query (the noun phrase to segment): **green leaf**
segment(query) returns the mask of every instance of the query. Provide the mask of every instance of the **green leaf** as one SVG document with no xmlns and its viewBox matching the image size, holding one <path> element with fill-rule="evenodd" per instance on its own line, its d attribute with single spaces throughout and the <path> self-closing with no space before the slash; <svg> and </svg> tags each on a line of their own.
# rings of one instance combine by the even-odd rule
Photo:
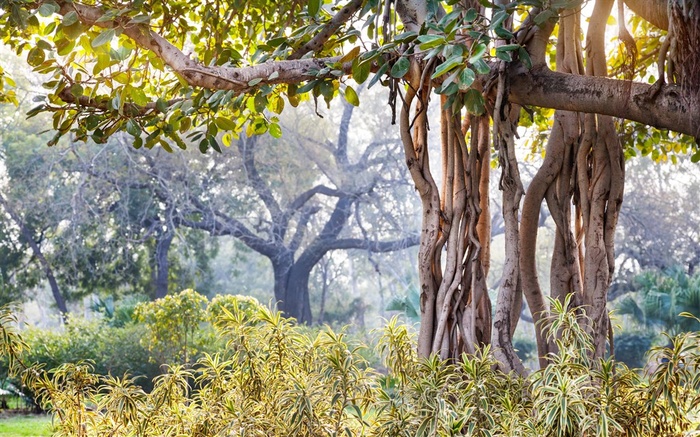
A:
<svg viewBox="0 0 700 437">
<path fill-rule="evenodd" d="M 401 57 L 393 65 L 391 70 L 390 75 L 395 78 L 400 78 L 404 76 L 408 72 L 410 68 L 410 60 L 406 57 Z"/>
<path fill-rule="evenodd" d="M 509 14 L 504 10 L 498 10 L 494 15 L 491 22 L 490 28 L 493 29 L 500 27 L 502 27 L 501 24 L 508 18 Z"/>
<path fill-rule="evenodd" d="M 531 69 L 532 67 L 532 62 L 530 57 L 528 53 L 524 48 L 520 47 L 518 50 L 518 56 L 520 60 L 526 68 Z"/>
<path fill-rule="evenodd" d="M 477 18 L 478 14 L 478 13 L 475 8 L 470 8 L 466 13 L 464 19 L 465 22 L 472 22 Z"/>
<path fill-rule="evenodd" d="M 345 92 L 344 96 L 347 102 L 354 106 L 359 106 L 359 99 L 358 95 L 354 89 L 350 86 L 346 86 Z"/>
<path fill-rule="evenodd" d="M 370 81 L 368 85 L 368 89 L 378 82 L 388 69 L 389 65 L 388 63 L 384 63 L 378 70 Z"/>
<path fill-rule="evenodd" d="M 67 38 L 62 38 L 54 42 L 56 49 L 57 53 L 61 56 L 65 56 L 69 54 L 75 46 L 75 41 L 68 40 Z"/>
<path fill-rule="evenodd" d="M 110 42 L 115 35 L 115 29 L 107 29 L 102 32 L 91 42 L 91 47 L 95 48 L 99 47 L 105 44 Z"/>
<path fill-rule="evenodd" d="M 468 112 L 474 115 L 481 115 L 485 112 L 484 100 L 482 94 L 478 91 L 474 89 L 470 89 L 465 93 L 464 102 L 466 109 L 467 107 Z"/>
<path fill-rule="evenodd" d="M 282 131 L 280 125 L 276 123 L 271 123 L 269 126 L 269 132 L 271 136 L 278 139 L 282 137 Z"/>
<path fill-rule="evenodd" d="M 307 92 L 313 89 L 319 82 L 318 80 L 313 80 L 300 87 L 296 90 L 296 94 L 302 94 Z"/>
<path fill-rule="evenodd" d="M 352 61 L 358 57 L 360 53 L 360 48 L 361 47 L 357 46 L 352 49 L 339 60 L 339 63 L 351 62 Z"/>
<path fill-rule="evenodd" d="M 487 46 L 485 44 L 481 43 L 477 43 L 476 45 L 472 47 L 472 50 L 471 55 L 469 61 L 470 63 L 474 63 L 478 60 L 482 59 L 484 54 L 487 50 Z"/>
<path fill-rule="evenodd" d="M 131 24 L 135 24 L 146 23 L 150 22 L 151 18 L 149 15 L 144 14 L 140 14 L 133 17 L 130 21 Z"/>
<path fill-rule="evenodd" d="M 407 31 L 400 34 L 393 38 L 395 42 L 408 42 L 416 38 L 417 34 L 415 31 Z"/>
<path fill-rule="evenodd" d="M 536 23 L 539 27 L 540 26 L 555 16 L 556 16 L 556 13 L 550 9 L 546 9 L 538 14 L 534 19 L 535 25 Z"/>
<path fill-rule="evenodd" d="M 218 142 L 214 136 L 209 136 L 208 139 L 209 146 L 219 153 L 222 153 L 222 150 Z"/>
<path fill-rule="evenodd" d="M 62 26 L 67 27 L 71 26 L 75 23 L 78 22 L 78 18 L 79 18 L 76 12 L 74 11 L 70 11 L 63 17 L 62 22 L 61 21 Z"/>
<path fill-rule="evenodd" d="M 494 28 L 494 30 L 495 34 L 499 37 L 503 39 L 510 39 L 514 38 L 514 37 L 513 33 L 501 26 Z"/>
<path fill-rule="evenodd" d="M 159 111 L 163 113 L 167 112 L 168 108 L 168 104 L 164 99 L 160 98 L 159 98 L 156 103 L 156 107 L 158 110 Z"/>
<path fill-rule="evenodd" d="M 162 139 L 159 139 L 158 141 L 161 146 L 165 151 L 169 153 L 173 153 L 173 150 L 168 142 Z"/>
<path fill-rule="evenodd" d="M 471 86 L 474 81 L 476 77 L 475 72 L 466 66 L 459 76 L 459 86 L 460 90 L 464 91 Z"/>
<path fill-rule="evenodd" d="M 48 17 L 52 15 L 60 10 L 60 8 L 56 3 L 52 2 L 48 2 L 41 4 L 41 5 L 38 10 L 38 13 L 43 17 Z"/>
<path fill-rule="evenodd" d="M 208 150 L 209 146 L 209 143 L 207 139 L 205 138 L 201 140 L 198 146 L 201 153 L 205 154 Z"/>
<path fill-rule="evenodd" d="M 285 103 L 284 99 L 280 96 L 274 96 L 273 99 L 269 99 L 270 101 L 268 105 L 271 111 L 272 111 L 277 114 L 281 114 L 282 113 L 284 109 Z"/>
<path fill-rule="evenodd" d="M 521 46 L 518 44 L 505 44 L 507 45 L 503 45 L 496 48 L 496 52 L 502 51 L 503 52 L 514 51 L 520 49 Z"/>
<path fill-rule="evenodd" d="M 421 35 L 416 39 L 420 42 L 419 49 L 422 50 L 427 50 L 441 45 L 446 42 L 444 37 L 440 35 Z"/>
<path fill-rule="evenodd" d="M 473 63 L 474 68 L 477 73 L 480 74 L 486 74 L 490 72 L 490 68 L 488 64 L 483 59 L 479 59 Z"/>
<path fill-rule="evenodd" d="M 237 128 L 236 123 L 234 122 L 230 119 L 226 117 L 216 117 L 215 122 L 216 126 L 220 129 L 224 131 L 235 131 Z"/>
<path fill-rule="evenodd" d="M 371 70 L 371 61 L 363 62 L 359 60 L 360 58 L 353 59 L 352 70 L 353 79 L 359 84 L 364 83 L 368 77 Z"/>
<path fill-rule="evenodd" d="M 141 129 L 138 125 L 133 119 L 129 119 L 126 124 L 126 131 L 130 134 L 135 137 L 139 137 L 141 134 Z"/>
<path fill-rule="evenodd" d="M 690 157 L 692 163 L 696 163 L 700 162 L 700 150 L 698 150 L 695 154 Z"/>
<path fill-rule="evenodd" d="M 497 58 L 507 62 L 512 62 L 512 57 L 511 52 L 497 51 L 496 52 L 496 56 Z"/>
<path fill-rule="evenodd" d="M 34 47 L 34 48 L 30 50 L 27 56 L 27 61 L 30 66 L 35 67 L 39 66 L 44 62 L 45 58 L 45 54 L 42 49 L 38 47 Z"/>
<path fill-rule="evenodd" d="M 268 100 L 267 97 L 260 92 L 259 92 L 255 95 L 254 100 L 254 107 L 257 112 L 262 113 L 266 108 L 268 104 Z"/>
<path fill-rule="evenodd" d="M 78 98 L 82 96 L 84 91 L 82 86 L 80 84 L 76 83 L 69 88 L 70 92 L 74 97 Z"/>
<path fill-rule="evenodd" d="M 464 60 L 462 56 L 458 55 L 448 59 L 437 67 L 435 71 L 431 77 L 432 80 L 442 75 L 456 67 L 463 64 Z"/>
<path fill-rule="evenodd" d="M 130 96 L 133 102 L 138 105 L 140 106 L 144 106 L 148 103 L 148 99 L 144 91 L 140 88 L 133 88 L 133 86 L 130 90 Z"/>
<path fill-rule="evenodd" d="M 321 0 L 309 0 L 308 4 L 308 8 L 309 14 L 313 17 L 315 17 L 318 13 L 320 9 Z"/>
</svg>

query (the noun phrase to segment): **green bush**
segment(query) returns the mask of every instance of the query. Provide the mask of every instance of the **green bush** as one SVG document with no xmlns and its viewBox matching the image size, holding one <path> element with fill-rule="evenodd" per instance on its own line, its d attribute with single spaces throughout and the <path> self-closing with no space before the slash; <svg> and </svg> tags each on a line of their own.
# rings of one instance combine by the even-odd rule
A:
<svg viewBox="0 0 700 437">
<path fill-rule="evenodd" d="M 150 389 L 153 378 L 159 374 L 159 367 L 151 358 L 149 351 L 141 345 L 140 340 L 146 333 L 145 326 L 136 324 L 128 324 L 122 327 L 113 327 L 100 320 L 87 321 L 72 316 L 62 331 L 46 330 L 33 328 L 23 332 L 28 348 L 22 357 L 25 362 L 42 364 L 45 369 L 53 369 L 67 363 L 91 362 L 93 370 L 96 374 L 122 376 L 129 373 L 146 391 Z"/>
<path fill-rule="evenodd" d="M 56 435 L 160 436 L 165 435 L 211 436 L 457 436 L 686 436 L 700 410 L 700 333 L 686 333 L 671 339 L 670 347 L 653 349 L 651 358 L 660 364 L 647 380 L 612 359 L 591 361 L 592 341 L 581 326 L 582 316 L 556 308 L 549 339 L 557 344 L 558 353 L 550 357 L 550 365 L 524 378 L 499 372 L 489 348 L 455 362 L 417 358 L 413 334 L 394 318 L 383 331 L 378 347 L 386 372 L 380 374 L 368 366 L 361 354 L 362 346 L 329 329 L 314 334 L 262 306 L 248 307 L 239 304 L 227 306 L 214 320 L 217 333 L 225 343 L 218 353 L 202 355 L 193 366 L 172 365 L 154 379 L 154 389 L 147 394 L 131 380 L 96 374 L 93 366 L 84 363 L 64 364 L 53 370 L 24 372 L 25 382 L 35 389 L 43 406 L 51 408 L 56 418 Z M 11 336 L 5 343 L 16 344 L 20 339 Z"/>
<path fill-rule="evenodd" d="M 146 336 L 141 339 L 142 345 L 150 351 L 156 362 L 163 364 L 189 364 L 191 359 L 195 357 L 198 351 L 197 344 L 198 336 L 201 326 L 206 321 L 206 310 L 207 298 L 190 288 L 174 295 L 170 295 L 152 302 L 145 302 L 137 305 L 134 311 L 135 319 L 146 326 Z"/>
</svg>

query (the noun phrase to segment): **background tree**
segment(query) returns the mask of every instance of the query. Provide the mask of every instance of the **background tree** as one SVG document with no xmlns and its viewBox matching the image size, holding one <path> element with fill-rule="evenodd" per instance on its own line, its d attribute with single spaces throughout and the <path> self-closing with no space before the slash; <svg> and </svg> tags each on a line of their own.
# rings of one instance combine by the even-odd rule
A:
<svg viewBox="0 0 700 437">
<path fill-rule="evenodd" d="M 394 136 L 377 134 L 370 142 L 365 134 L 358 135 L 351 147 L 349 136 L 360 131 L 361 126 L 350 126 L 353 106 L 345 105 L 338 134 L 319 131 L 300 136 L 291 131 L 280 140 L 271 139 L 265 142 L 258 136 L 235 140 L 235 148 L 217 157 L 188 154 L 154 157 L 152 153 L 122 149 L 132 157 L 122 157 L 123 167 L 117 163 L 88 170 L 92 175 L 113 182 L 124 190 L 141 190 L 139 197 L 147 198 L 149 204 L 162 210 L 162 218 L 149 218 L 156 228 L 175 230 L 185 228 L 207 231 L 213 236 L 234 236 L 249 248 L 269 259 L 273 269 L 275 300 L 282 311 L 303 323 L 311 323 L 312 317 L 308 286 L 311 272 L 326 253 L 335 250 L 362 249 L 372 253 L 397 250 L 417 244 L 417 237 L 401 229 L 399 212 L 401 208 L 400 190 L 387 197 L 391 189 L 399 189 L 405 184 L 402 170 L 394 158 L 398 143 Z M 165 251 L 162 255 L 156 250 L 157 263 L 166 278 Z M 149 216 L 145 206 L 136 209 Z M 364 140 L 370 143 L 358 148 Z"/>
</svg>

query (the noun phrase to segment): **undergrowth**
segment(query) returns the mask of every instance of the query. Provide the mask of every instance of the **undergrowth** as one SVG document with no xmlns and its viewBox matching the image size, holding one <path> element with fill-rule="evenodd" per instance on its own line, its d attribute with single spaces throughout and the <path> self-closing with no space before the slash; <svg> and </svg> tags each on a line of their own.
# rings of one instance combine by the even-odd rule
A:
<svg viewBox="0 0 700 437">
<path fill-rule="evenodd" d="M 700 402 L 700 334 L 688 333 L 671 338 L 671 347 L 654 349 L 650 359 L 658 364 L 647 378 L 610 359 L 590 361 L 591 341 L 579 323 L 581 316 L 572 311 L 558 311 L 550 334 L 560 351 L 549 357 L 551 365 L 524 378 L 499 372 L 491 351 L 487 347 L 474 356 L 463 356 L 459 362 L 440 361 L 437 357 L 418 359 L 410 331 L 393 318 L 382 331 L 378 349 L 384 360 L 383 372 L 372 369 L 363 357 L 362 345 L 349 340 L 343 332 L 329 330 L 313 334 L 263 306 L 253 307 L 222 306 L 213 325 L 226 347 L 218 353 L 203 355 L 193 366 L 170 366 L 153 381 L 153 391 L 145 392 L 128 376 L 98 376 L 89 362 L 65 363 L 51 370 L 29 366 L 21 360 L 26 347 L 16 329 L 12 312 L 6 307 L 0 313 L 0 354 L 34 391 L 40 404 L 55 416 L 55 436 L 425 436 L 658 436 L 693 435 Z"/>
</svg>

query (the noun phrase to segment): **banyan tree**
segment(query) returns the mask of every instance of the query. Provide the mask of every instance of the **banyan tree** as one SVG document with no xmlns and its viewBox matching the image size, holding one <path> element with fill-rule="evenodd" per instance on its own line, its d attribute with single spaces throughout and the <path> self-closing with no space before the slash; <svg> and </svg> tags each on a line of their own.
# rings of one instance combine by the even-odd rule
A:
<svg viewBox="0 0 700 437">
<path fill-rule="evenodd" d="M 384 84 L 395 117 L 385 125 L 400 131 L 407 164 L 423 209 L 419 257 L 421 321 L 418 343 L 419 354 L 454 359 L 490 344 L 504 370 L 525 371 L 513 350 L 512 338 L 524 301 L 534 316 L 541 366 L 557 345 L 548 334 L 550 305 L 558 300 L 586 312 L 581 322 L 593 339 L 595 357 L 603 356 L 611 329 L 606 300 L 615 265 L 614 236 L 623 197 L 626 159 L 637 150 L 664 158 L 678 152 L 700 161 L 700 151 L 691 138 L 700 136 L 700 5 L 696 0 L 528 0 L 296 0 L 276 3 L 265 0 L 143 0 L 133 1 L 1 0 L 0 37 L 43 75 L 47 94 L 31 114 L 50 112 L 57 139 L 64 135 L 100 142 L 122 129 L 132 135 L 135 147 L 193 147 L 218 151 L 243 130 L 248 136 L 278 131 L 275 113 L 308 97 L 320 105 L 340 95 L 357 106 L 356 83 Z M 526 189 L 519 173 L 518 128 L 529 119 L 545 117 L 539 108 L 556 110 L 546 124 L 545 158 Z M 486 283 L 490 262 L 490 214 L 504 215 L 506 262 L 496 301 L 490 300 Z M 537 274 L 535 252 L 540 208 L 545 202 L 556 226 L 549 285 L 543 287 Z M 495 178 L 502 196 L 502 211 L 489 211 L 489 178 Z M 670 149 L 645 141 L 656 128 L 678 144 Z M 14 100 L 11 78 L 3 74 L 2 100 Z M 441 160 L 431 163 L 431 152 Z"/>
</svg>

